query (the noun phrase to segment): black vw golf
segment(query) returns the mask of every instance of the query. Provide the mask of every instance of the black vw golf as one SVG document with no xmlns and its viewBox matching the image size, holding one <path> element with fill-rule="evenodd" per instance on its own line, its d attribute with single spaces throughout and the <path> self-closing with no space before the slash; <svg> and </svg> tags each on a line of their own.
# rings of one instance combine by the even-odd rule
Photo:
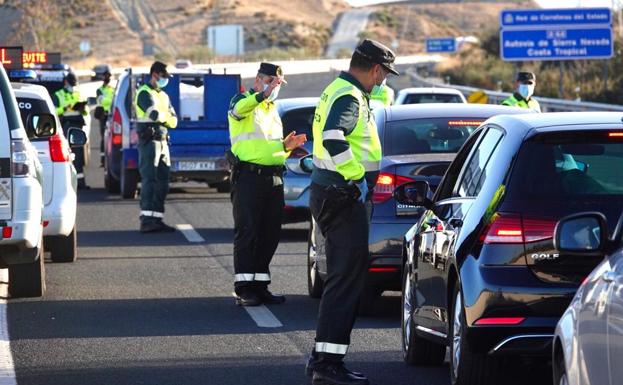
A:
<svg viewBox="0 0 623 385">
<path fill-rule="evenodd" d="M 604 213 L 613 228 L 623 207 L 623 115 L 619 113 L 558 113 L 551 114 L 503 115 L 489 119 L 467 140 L 450 166 L 433 197 L 426 181 L 408 182 L 395 190 L 395 198 L 403 204 L 426 207 L 426 211 L 406 235 L 404 250 L 402 340 L 405 361 L 411 364 L 442 364 L 449 345 L 452 384 L 501 384 L 499 377 L 509 356 L 551 356 L 551 343 L 556 324 L 571 300 L 578 286 L 600 261 L 600 257 L 571 255 L 555 250 L 552 239 L 557 219 L 579 211 L 598 211 Z"/>
</svg>

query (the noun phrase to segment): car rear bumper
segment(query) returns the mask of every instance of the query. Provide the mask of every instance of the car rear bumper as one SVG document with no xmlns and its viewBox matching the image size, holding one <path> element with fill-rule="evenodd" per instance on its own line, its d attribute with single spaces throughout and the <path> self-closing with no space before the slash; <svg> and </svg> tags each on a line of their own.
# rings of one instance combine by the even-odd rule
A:
<svg viewBox="0 0 623 385">
<path fill-rule="evenodd" d="M 490 355 L 508 355 L 537 356 L 550 357 L 551 355 L 555 326 L 558 320 L 554 317 L 552 318 L 540 318 L 528 319 L 524 322 L 530 323 L 533 326 L 509 327 L 485 327 L 475 326 L 468 328 L 466 336 L 468 339 L 470 347 L 474 352 L 481 353 L 486 353 Z"/>
<path fill-rule="evenodd" d="M 401 290 L 401 277 L 403 261 L 402 256 L 403 241 L 405 233 L 411 228 L 413 220 L 403 223 L 379 222 L 373 221 L 370 226 L 369 242 L 370 260 L 367 279 L 368 285 L 378 287 L 384 290 Z"/>
</svg>

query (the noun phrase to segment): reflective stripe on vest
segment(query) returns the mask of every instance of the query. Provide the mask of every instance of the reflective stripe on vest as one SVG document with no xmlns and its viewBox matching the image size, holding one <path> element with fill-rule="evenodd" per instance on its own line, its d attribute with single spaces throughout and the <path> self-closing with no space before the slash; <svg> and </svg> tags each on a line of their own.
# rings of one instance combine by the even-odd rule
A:
<svg viewBox="0 0 623 385">
<path fill-rule="evenodd" d="M 288 154 L 283 150 L 282 137 L 283 139 L 283 128 L 281 119 L 274 103 L 264 100 L 253 109 L 253 112 L 243 117 L 236 115 L 235 110 L 235 106 L 233 106 L 228 115 L 230 140 L 232 145 L 231 150 L 235 155 L 243 161 L 251 162 L 266 166 L 283 165 Z M 254 94 L 247 92 L 243 96 L 248 97 Z"/>
<path fill-rule="evenodd" d="M 158 91 L 145 84 L 143 84 L 137 91 L 134 103 L 136 111 L 137 120 L 140 122 L 151 123 L 155 122 L 148 117 L 153 110 L 158 111 L 158 122 L 163 123 L 167 121 L 169 114 L 170 103 L 168 95 L 163 91 Z M 148 92 L 151 96 L 154 104 L 145 111 L 144 112 L 138 104 L 138 97 L 141 92 Z"/>
<path fill-rule="evenodd" d="M 313 136 L 325 140 L 347 140 L 351 149 L 331 157 L 323 144 L 323 140 L 315 140 L 313 144 L 314 165 L 321 169 L 339 172 L 338 168 L 353 159 L 360 163 L 364 168 L 366 172 L 376 171 L 380 170 L 380 163 L 382 152 L 376 124 L 370 110 L 368 102 L 362 91 L 349 82 L 341 78 L 336 78 L 324 91 L 315 112 L 313 127 Z M 341 129 L 325 129 L 326 120 L 333 104 L 338 98 L 346 95 L 350 95 L 357 99 L 359 106 L 359 119 L 354 130 L 346 137 Z"/>
</svg>

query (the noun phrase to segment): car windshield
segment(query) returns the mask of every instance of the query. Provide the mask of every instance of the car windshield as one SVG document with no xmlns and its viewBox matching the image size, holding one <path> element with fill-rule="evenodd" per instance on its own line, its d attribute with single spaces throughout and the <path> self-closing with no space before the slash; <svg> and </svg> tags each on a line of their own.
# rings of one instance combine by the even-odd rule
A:
<svg viewBox="0 0 623 385">
<path fill-rule="evenodd" d="M 575 198 L 583 200 L 605 196 L 623 198 L 623 138 L 607 131 L 579 131 L 542 134 L 524 143 L 518 155 L 509 183 L 509 199 L 536 200 L 558 200 L 562 198 Z"/>
<path fill-rule="evenodd" d="M 385 155 L 399 155 L 433 153 L 456 153 L 471 134 L 486 118 L 468 118 L 454 117 L 452 118 L 438 118 L 418 119 L 395 121 L 387 123 L 384 136 L 384 146 L 383 151 Z"/>
<path fill-rule="evenodd" d="M 464 103 L 463 99 L 459 95 L 449 94 L 432 93 L 428 94 L 424 93 L 415 93 L 407 95 L 403 104 L 411 104 L 434 103 Z"/>
</svg>

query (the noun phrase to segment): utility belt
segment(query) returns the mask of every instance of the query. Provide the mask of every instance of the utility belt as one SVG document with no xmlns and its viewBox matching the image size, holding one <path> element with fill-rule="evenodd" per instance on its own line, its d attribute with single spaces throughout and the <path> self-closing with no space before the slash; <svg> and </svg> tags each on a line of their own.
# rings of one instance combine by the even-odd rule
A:
<svg viewBox="0 0 623 385">
<path fill-rule="evenodd" d="M 151 141 L 168 141 L 169 139 L 168 130 L 157 124 L 142 123 L 137 125 L 137 134 L 140 140 L 148 142 Z"/>
<path fill-rule="evenodd" d="M 226 156 L 227 159 L 230 164 L 233 173 L 236 174 L 240 172 L 246 172 L 263 176 L 277 176 L 282 177 L 285 170 L 285 166 L 268 166 L 242 161 L 231 151 L 227 151 Z"/>
</svg>

